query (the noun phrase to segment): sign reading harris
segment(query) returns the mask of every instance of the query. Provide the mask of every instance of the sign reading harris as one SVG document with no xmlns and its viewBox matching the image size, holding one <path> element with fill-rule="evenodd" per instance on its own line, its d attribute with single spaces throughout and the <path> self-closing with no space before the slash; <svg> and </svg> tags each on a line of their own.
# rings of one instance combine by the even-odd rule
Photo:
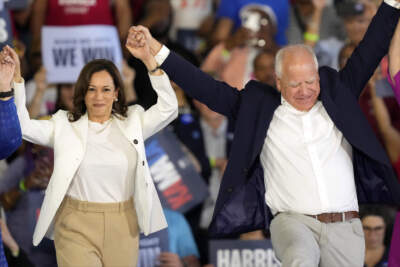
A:
<svg viewBox="0 0 400 267">
<path fill-rule="evenodd" d="M 276 257 L 271 244 L 270 240 L 210 240 L 209 252 L 210 260 L 214 267 L 281 267 L 281 264 Z"/>
<path fill-rule="evenodd" d="M 208 193 L 207 186 L 194 167 L 190 159 L 183 151 L 180 143 L 172 131 L 167 128 L 161 131 L 147 140 L 146 141 L 146 154 L 151 174 L 160 196 L 160 200 L 163 206 L 183 213 L 189 210 L 196 205 L 204 200 Z"/>
<path fill-rule="evenodd" d="M 86 26 L 67 26 L 63 27 L 55 26 L 44 26 L 42 29 L 42 50 L 43 60 L 47 73 L 47 81 L 50 83 L 75 83 L 81 70 L 86 63 L 94 59 L 107 59 L 113 61 L 121 71 L 122 61 L 121 46 L 116 28 L 114 26 L 102 25 L 88 25 Z"/>
</svg>

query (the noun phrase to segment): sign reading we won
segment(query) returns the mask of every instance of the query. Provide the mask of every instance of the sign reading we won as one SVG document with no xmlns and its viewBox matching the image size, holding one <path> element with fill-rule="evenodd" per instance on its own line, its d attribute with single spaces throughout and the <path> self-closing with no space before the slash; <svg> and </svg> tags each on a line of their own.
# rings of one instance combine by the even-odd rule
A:
<svg viewBox="0 0 400 267">
<path fill-rule="evenodd" d="M 121 71 L 122 61 L 122 57 L 120 43 L 117 31 L 114 26 L 98 25 L 90 25 L 88 26 L 68 26 L 64 27 L 54 26 L 46 26 L 42 28 L 42 48 L 43 62 L 47 72 L 47 81 L 50 83 L 75 83 L 81 70 L 85 64 L 94 59 L 107 59 L 113 61 Z"/>
</svg>

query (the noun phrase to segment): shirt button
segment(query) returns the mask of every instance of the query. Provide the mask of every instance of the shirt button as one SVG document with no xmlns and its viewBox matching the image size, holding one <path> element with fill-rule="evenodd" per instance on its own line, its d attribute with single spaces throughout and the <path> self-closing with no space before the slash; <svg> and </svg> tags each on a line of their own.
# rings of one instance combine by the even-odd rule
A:
<svg viewBox="0 0 400 267">
<path fill-rule="evenodd" d="M 138 144 L 138 140 L 136 139 L 134 139 L 133 142 L 134 144 Z"/>
<path fill-rule="evenodd" d="M 228 187 L 230 188 L 227 188 L 227 192 L 229 193 L 233 192 L 233 188 L 232 187 Z"/>
</svg>

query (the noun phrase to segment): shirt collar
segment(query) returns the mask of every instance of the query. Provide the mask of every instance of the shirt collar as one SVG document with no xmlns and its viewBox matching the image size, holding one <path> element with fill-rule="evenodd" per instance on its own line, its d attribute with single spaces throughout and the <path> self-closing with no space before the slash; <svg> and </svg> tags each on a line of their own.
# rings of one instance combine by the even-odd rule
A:
<svg viewBox="0 0 400 267">
<path fill-rule="evenodd" d="M 308 111 L 301 111 L 293 107 L 290 103 L 286 101 L 282 95 L 281 96 L 281 104 L 285 110 L 292 114 L 299 116 L 305 115 L 308 114 L 312 114 L 318 111 L 322 105 L 321 101 L 317 101 L 312 108 Z"/>
</svg>

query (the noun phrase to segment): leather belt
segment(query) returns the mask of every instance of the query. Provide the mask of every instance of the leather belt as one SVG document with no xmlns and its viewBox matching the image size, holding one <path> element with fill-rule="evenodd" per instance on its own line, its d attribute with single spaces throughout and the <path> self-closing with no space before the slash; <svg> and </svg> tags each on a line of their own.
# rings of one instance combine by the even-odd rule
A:
<svg viewBox="0 0 400 267">
<path fill-rule="evenodd" d="M 324 213 L 316 215 L 306 215 L 316 219 L 321 222 L 326 223 L 344 222 L 350 220 L 354 218 L 359 218 L 359 215 L 357 211 L 347 211 L 349 212 L 333 213 Z"/>
</svg>

